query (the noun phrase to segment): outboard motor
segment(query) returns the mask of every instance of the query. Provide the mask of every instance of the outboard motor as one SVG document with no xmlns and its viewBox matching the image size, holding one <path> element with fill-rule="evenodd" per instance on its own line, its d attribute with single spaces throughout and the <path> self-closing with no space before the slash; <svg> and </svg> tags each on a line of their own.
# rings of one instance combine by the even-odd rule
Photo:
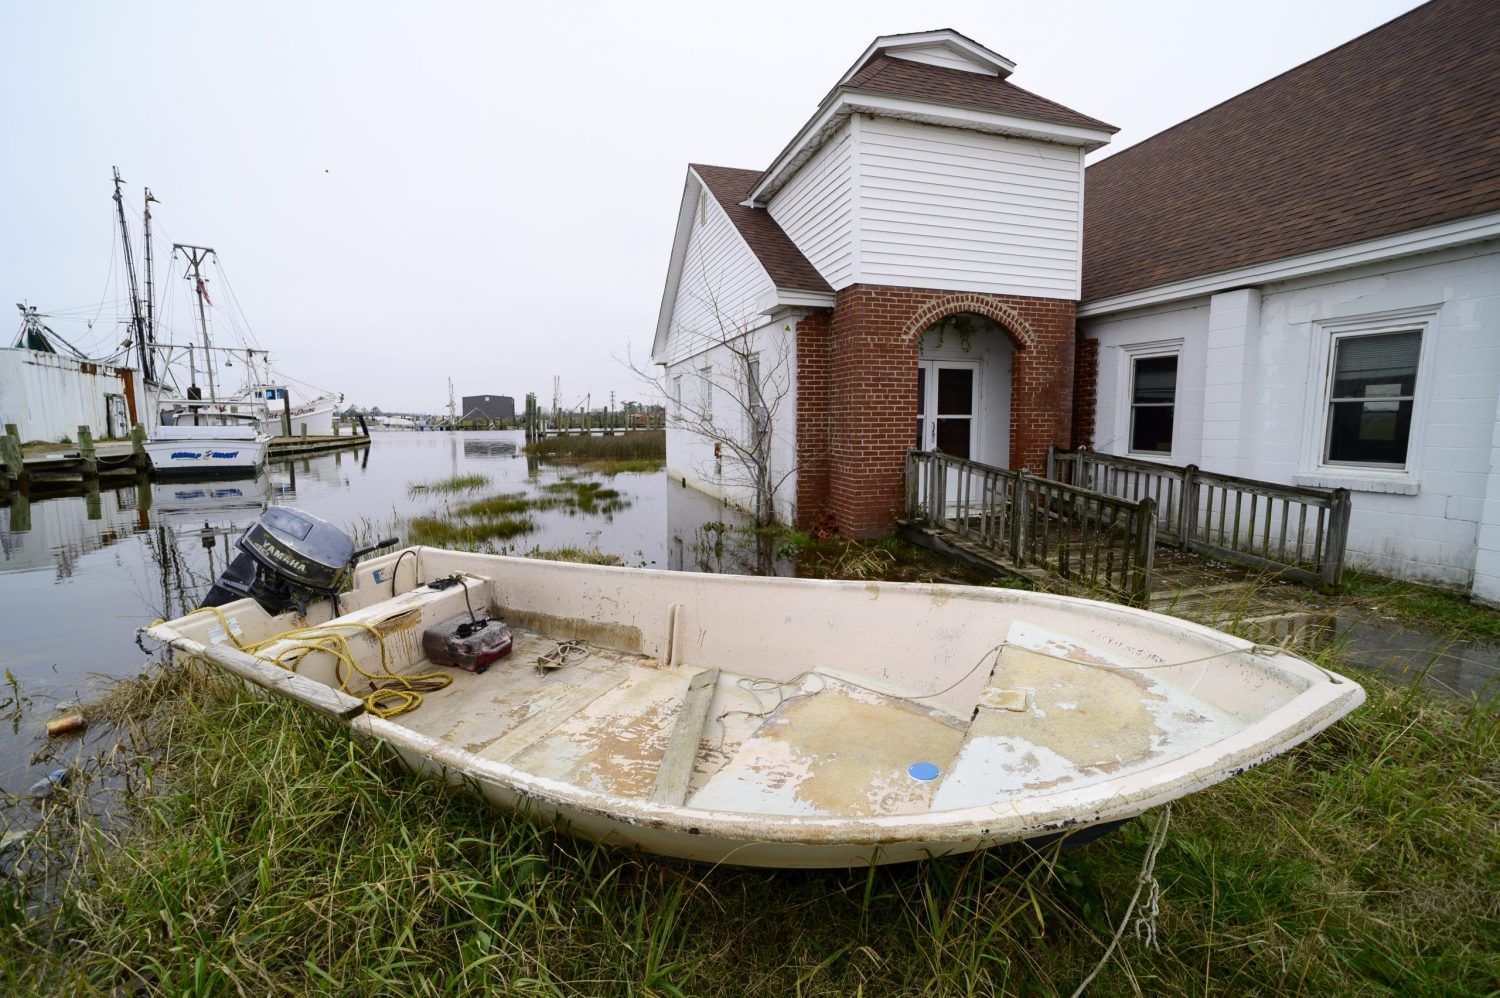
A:
<svg viewBox="0 0 1500 998">
<path fill-rule="evenodd" d="M 272 617 L 294 607 L 304 613 L 308 604 L 323 596 L 333 599 L 337 613 L 337 595 L 351 566 L 361 555 L 399 543 L 395 537 L 358 550 L 347 534 L 321 518 L 289 507 L 269 506 L 235 543 L 240 552 L 208 592 L 202 607 L 219 606 L 246 597 L 253 598 Z"/>
</svg>

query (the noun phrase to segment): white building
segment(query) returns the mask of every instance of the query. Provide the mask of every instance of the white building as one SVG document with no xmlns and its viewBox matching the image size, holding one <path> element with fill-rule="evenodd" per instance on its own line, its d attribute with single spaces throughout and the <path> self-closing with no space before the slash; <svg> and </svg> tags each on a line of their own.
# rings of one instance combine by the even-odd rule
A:
<svg viewBox="0 0 1500 998">
<path fill-rule="evenodd" d="M 1079 310 L 1081 372 L 1095 365 L 1093 433 L 1082 418 L 1074 433 L 1100 450 L 1276 482 L 1351 489 L 1353 501 L 1347 563 L 1385 574 L 1464 589 L 1500 601 L 1500 144 L 1500 17 L 1493 6 L 1476 0 L 1438 0 L 1087 169 L 1084 294 Z"/>
<path fill-rule="evenodd" d="M 79 425 L 87 425 L 96 439 L 128 437 L 131 426 L 138 422 L 150 426 L 155 418 L 155 390 L 149 390 L 137 370 L 94 362 L 43 350 L 15 347 L 0 350 L 0 424 L 16 424 L 22 441 L 57 441 L 64 437 L 76 439 Z"/>
</svg>

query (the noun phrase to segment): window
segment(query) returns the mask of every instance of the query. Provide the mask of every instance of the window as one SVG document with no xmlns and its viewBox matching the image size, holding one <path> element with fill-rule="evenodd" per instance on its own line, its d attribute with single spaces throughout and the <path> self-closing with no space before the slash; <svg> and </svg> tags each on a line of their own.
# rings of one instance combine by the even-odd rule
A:
<svg viewBox="0 0 1500 998">
<path fill-rule="evenodd" d="M 711 422 L 713 418 L 713 388 L 711 380 L 711 368 L 705 366 L 699 370 L 700 388 L 700 402 L 702 419 L 706 422 Z"/>
<path fill-rule="evenodd" d="M 675 416 L 680 416 L 682 409 L 682 383 L 683 379 L 681 375 L 677 375 L 672 378 L 672 392 L 674 407 L 673 411 Z"/>
<path fill-rule="evenodd" d="M 1132 356 L 1131 377 L 1129 451 L 1134 453 L 1170 455 L 1172 448 L 1178 362 L 1178 355 Z"/>
<path fill-rule="evenodd" d="M 769 428 L 769 415 L 762 392 L 760 356 L 756 354 L 746 357 L 746 411 L 749 416 L 749 428 L 752 439 L 758 448 Z"/>
<path fill-rule="evenodd" d="M 1324 463 L 1385 467 L 1406 466 L 1422 337 L 1420 328 L 1385 333 L 1336 335 L 1332 339 Z"/>
</svg>

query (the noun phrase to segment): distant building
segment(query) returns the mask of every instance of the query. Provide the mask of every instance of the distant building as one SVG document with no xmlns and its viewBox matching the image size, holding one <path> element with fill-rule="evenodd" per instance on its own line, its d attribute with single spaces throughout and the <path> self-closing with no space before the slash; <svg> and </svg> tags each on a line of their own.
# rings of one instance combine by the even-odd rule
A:
<svg viewBox="0 0 1500 998">
<path fill-rule="evenodd" d="M 492 420 L 513 420 L 516 414 L 514 397 L 499 395 L 463 396 L 459 420 L 485 419 Z"/>
</svg>

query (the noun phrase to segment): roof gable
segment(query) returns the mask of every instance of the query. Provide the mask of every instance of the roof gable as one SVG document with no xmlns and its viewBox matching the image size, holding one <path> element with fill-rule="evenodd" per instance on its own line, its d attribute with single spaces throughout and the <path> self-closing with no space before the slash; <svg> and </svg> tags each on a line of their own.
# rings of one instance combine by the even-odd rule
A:
<svg viewBox="0 0 1500 998">
<path fill-rule="evenodd" d="M 1016 66 L 1014 62 L 952 29 L 939 29 L 928 31 L 878 36 L 844 75 L 835 87 L 841 86 L 872 58 L 882 54 L 919 63 L 1002 78 L 1009 76 Z"/>
<path fill-rule="evenodd" d="M 703 276 L 685 273 L 695 233 L 705 221 L 705 211 L 713 214 L 707 221 L 724 218 L 746 252 L 745 263 L 763 273 L 765 284 L 770 285 L 769 297 L 756 302 L 757 310 L 790 300 L 800 304 L 832 305 L 832 289 L 765 209 L 745 207 L 738 202 L 751 182 L 759 175 L 758 171 L 690 164 L 679 208 L 670 262 L 651 353 L 653 363 L 666 363 L 679 297 L 685 282 Z M 711 199 L 714 207 L 706 207 L 706 199 Z M 741 317 L 735 314 L 729 320 L 736 321 Z"/>
<path fill-rule="evenodd" d="M 692 164 L 691 168 L 701 179 L 762 265 L 777 288 L 805 291 L 832 292 L 829 285 L 765 209 L 748 207 L 741 203 L 760 175 L 760 171 Z"/>
<path fill-rule="evenodd" d="M 1488 0 L 1436 0 L 1087 169 L 1083 300 L 1088 302 L 1197 277 L 1368 240 L 1500 210 L 1500 22 Z"/>
</svg>

